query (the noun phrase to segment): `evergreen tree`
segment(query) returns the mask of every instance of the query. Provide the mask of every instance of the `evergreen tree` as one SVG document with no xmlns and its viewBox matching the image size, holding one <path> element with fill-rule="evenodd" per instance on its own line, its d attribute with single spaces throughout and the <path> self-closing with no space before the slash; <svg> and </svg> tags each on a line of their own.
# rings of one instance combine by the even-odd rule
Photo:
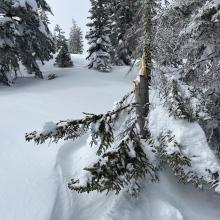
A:
<svg viewBox="0 0 220 220">
<path fill-rule="evenodd" d="M 70 53 L 77 54 L 82 54 L 83 52 L 83 34 L 80 27 L 78 26 L 74 20 L 73 21 L 73 25 L 70 32 L 69 41 L 69 47 Z"/>
<path fill-rule="evenodd" d="M 90 46 L 88 50 L 89 56 L 86 58 L 90 60 L 89 67 L 89 68 L 93 68 L 99 70 L 99 71 L 108 72 L 111 70 L 111 60 L 110 56 L 111 48 L 111 42 L 109 37 L 110 35 L 110 27 L 108 15 L 108 1 L 106 0 L 91 0 L 91 4 L 92 6 L 90 11 L 91 15 L 89 18 L 90 18 L 91 22 L 86 25 L 89 27 L 89 31 L 86 37 Z"/>
<path fill-rule="evenodd" d="M 47 11 L 45 11 L 41 8 L 39 8 L 38 12 L 41 19 L 44 24 L 49 25 L 50 23 L 48 16 L 46 12 Z"/>
<path fill-rule="evenodd" d="M 109 10 L 111 21 L 111 26 L 112 32 L 110 37 L 112 42 L 113 49 L 113 53 L 111 54 L 112 58 L 112 62 L 117 65 L 129 65 L 131 61 L 131 58 L 132 52 L 137 45 L 137 40 L 134 36 L 133 38 L 134 33 L 133 28 L 136 24 L 135 18 L 136 18 L 140 9 L 140 1 L 138 0 L 114 0 L 110 2 L 109 3 Z"/>
<path fill-rule="evenodd" d="M 43 21 L 39 15 L 39 8 L 43 13 L 51 12 L 50 8 L 44 0 L 23 1 L 19 0 L 2 0 L 0 3 L 0 71 L 0 80 L 6 84 L 10 84 L 16 76 L 16 73 L 19 68 L 19 62 L 20 60 L 30 74 L 34 73 L 36 77 L 43 78 L 42 72 L 41 72 L 37 63 L 37 59 L 43 62 L 52 58 L 51 54 L 54 50 L 53 40 L 48 28 L 46 22 Z"/>
<path fill-rule="evenodd" d="M 73 65 L 73 63 L 71 59 L 71 56 L 68 50 L 67 40 L 66 39 L 61 42 L 60 49 L 55 61 L 55 65 L 57 65 L 59 67 L 64 67 L 62 68 L 68 67 L 72 67 Z"/>
<path fill-rule="evenodd" d="M 179 74 L 178 80 L 174 83 L 167 83 L 163 85 L 174 85 L 175 89 L 165 88 L 163 90 L 172 91 L 177 91 L 173 94 L 166 97 L 172 97 L 172 100 L 167 100 L 166 102 L 172 114 L 176 115 L 176 111 L 172 104 L 174 99 L 179 100 L 185 100 L 178 106 L 185 105 L 185 112 L 200 123 L 204 130 L 211 145 L 220 157 L 220 120 L 219 107 L 220 99 L 219 88 L 220 76 L 218 72 L 219 66 L 220 46 L 220 42 L 218 37 L 220 33 L 219 24 L 220 3 L 212 0 L 189 0 L 191 1 L 174 2 L 163 10 L 157 23 L 157 30 L 154 43 L 158 45 L 154 56 L 157 63 L 161 66 L 175 68 L 175 72 Z M 188 98 L 185 91 L 180 91 L 183 83 L 188 87 Z M 198 104 L 192 103 L 196 98 L 203 104 Z M 166 79 L 173 77 L 168 74 L 163 74 Z M 203 117 L 207 115 L 201 112 L 208 112 L 209 117 Z M 177 98 L 177 94 L 183 96 Z"/>
<path fill-rule="evenodd" d="M 64 35 L 65 33 L 59 25 L 58 24 L 55 26 L 54 33 L 54 37 L 56 52 L 57 52 L 61 49 L 63 42 L 64 40 L 65 42 L 65 35 Z"/>
</svg>

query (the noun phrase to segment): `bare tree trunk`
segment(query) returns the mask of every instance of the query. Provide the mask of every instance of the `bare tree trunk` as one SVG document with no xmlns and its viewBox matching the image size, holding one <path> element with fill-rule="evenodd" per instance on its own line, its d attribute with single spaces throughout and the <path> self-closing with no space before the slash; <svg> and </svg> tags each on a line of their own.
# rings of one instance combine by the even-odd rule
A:
<svg viewBox="0 0 220 220">
<path fill-rule="evenodd" d="M 152 45 L 151 41 L 152 29 L 152 15 L 151 10 L 152 4 L 152 0 L 145 0 L 144 3 L 144 18 L 145 38 L 144 53 L 141 62 L 139 74 L 139 78 L 134 82 L 135 84 L 135 95 L 137 106 L 136 108 L 138 124 L 139 124 L 140 134 L 143 138 L 147 138 L 149 134 L 148 135 L 148 130 L 146 126 L 146 123 L 147 117 L 149 113 L 149 87 L 151 79 L 151 75 L 152 53 Z"/>
</svg>

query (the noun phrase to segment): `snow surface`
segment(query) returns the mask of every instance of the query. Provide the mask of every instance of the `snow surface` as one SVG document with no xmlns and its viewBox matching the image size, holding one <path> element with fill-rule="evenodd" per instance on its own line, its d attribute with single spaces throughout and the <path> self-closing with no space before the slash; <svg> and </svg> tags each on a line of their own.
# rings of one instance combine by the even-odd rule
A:
<svg viewBox="0 0 220 220">
<path fill-rule="evenodd" d="M 62 119 L 71 119 L 81 117 L 83 112 L 101 113 L 111 109 L 114 102 L 119 99 L 126 93 L 131 90 L 132 81 L 135 77 L 134 73 L 127 76 L 128 67 L 114 67 L 112 73 L 102 73 L 87 69 L 83 56 L 74 55 L 74 68 L 60 69 L 53 66 L 53 61 L 46 64 L 43 68 L 45 75 L 54 73 L 59 77 L 53 80 L 38 80 L 31 77 L 26 77 L 22 69 L 22 76 L 11 89 L 0 85 L 0 97 L 1 109 L 0 120 L 1 124 L 0 133 L 0 147 L 1 151 L 0 158 L 0 220 L 131 220 L 220 220 L 220 197 L 209 191 L 202 192 L 188 185 L 180 185 L 170 172 L 166 171 L 160 175 L 160 183 L 152 183 L 144 182 L 139 199 L 130 198 L 125 191 L 117 196 L 113 194 L 78 194 L 67 189 L 67 183 L 73 176 L 78 174 L 82 168 L 93 161 L 95 157 L 95 149 L 90 147 L 87 135 L 75 142 L 69 141 L 64 143 L 35 146 L 31 143 L 25 143 L 24 134 L 33 130 L 42 130 L 43 125 L 47 122 L 47 129 L 55 125 L 51 122 L 56 122 Z M 160 112 L 158 117 L 155 110 L 155 117 L 164 122 Z M 197 134 L 202 135 L 198 127 Z"/>
</svg>

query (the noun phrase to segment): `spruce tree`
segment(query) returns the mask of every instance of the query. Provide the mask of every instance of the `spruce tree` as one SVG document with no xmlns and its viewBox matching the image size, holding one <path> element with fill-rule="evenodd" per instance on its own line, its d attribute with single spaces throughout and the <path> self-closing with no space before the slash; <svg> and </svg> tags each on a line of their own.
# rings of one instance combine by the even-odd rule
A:
<svg viewBox="0 0 220 220">
<path fill-rule="evenodd" d="M 52 54 L 54 51 L 54 46 L 52 37 L 47 26 L 46 22 L 42 20 L 39 14 L 39 10 L 45 13 L 47 12 L 51 12 L 50 8 L 47 3 L 43 0 L 35 0 L 31 2 L 30 1 L 12 0 L 9 1 L 3 0 L 0 3 L 0 49 L 1 50 L 0 57 L 0 80 L 6 84 L 10 84 L 16 76 L 16 73 L 19 68 L 19 60 L 26 68 L 29 74 L 35 74 L 36 77 L 43 78 L 42 72 L 40 70 L 38 65 L 37 60 L 41 61 L 43 63 L 48 60 L 52 58 L 51 52 Z"/>
<path fill-rule="evenodd" d="M 82 54 L 83 52 L 83 34 L 81 28 L 77 25 L 75 21 L 73 19 L 73 24 L 70 32 L 69 41 L 69 49 L 70 53 L 77 54 Z"/>
<path fill-rule="evenodd" d="M 199 120 L 200 124 L 203 128 L 211 145 L 220 157 L 220 120 L 219 107 L 220 99 L 219 88 L 220 76 L 218 71 L 219 67 L 218 63 L 220 54 L 220 42 L 218 37 L 220 33 L 219 24 L 220 3 L 212 0 L 194 0 L 192 1 L 174 2 L 167 7 L 166 10 L 163 10 L 157 23 L 157 28 L 160 30 L 156 32 L 155 38 L 155 42 L 159 45 L 155 51 L 155 59 L 158 64 L 166 68 L 171 67 L 179 74 L 175 82 L 168 82 L 171 74 L 163 74 L 163 80 L 168 81 L 162 88 L 166 92 L 162 92 L 166 98 L 166 105 L 170 109 L 170 113 L 175 116 L 184 111 L 192 120 Z M 188 90 L 188 97 L 182 88 L 183 84 Z M 193 103 L 195 99 L 199 100 L 202 105 Z M 209 118 L 206 116 L 208 111 Z M 175 108 L 172 106 L 175 102 Z M 180 102 L 177 104 L 177 99 Z M 185 109 L 182 108 L 184 104 Z"/>
<path fill-rule="evenodd" d="M 61 43 L 59 52 L 55 60 L 55 65 L 58 65 L 56 66 L 64 68 L 67 67 L 72 67 L 73 65 L 73 63 L 71 59 L 71 56 L 68 50 L 67 40 L 65 38 Z"/>
<path fill-rule="evenodd" d="M 48 16 L 49 15 L 45 12 L 47 11 L 45 11 L 41 8 L 39 8 L 38 12 L 41 19 L 43 23 L 49 25 L 50 23 Z"/>
<path fill-rule="evenodd" d="M 109 10 L 111 21 L 111 26 L 112 32 L 110 36 L 111 42 L 112 40 L 113 51 L 111 55 L 113 64 L 118 65 L 129 65 L 131 61 L 132 50 L 133 51 L 137 45 L 137 38 L 131 36 L 135 35 L 133 27 L 136 25 L 137 21 L 135 21 L 135 19 L 138 15 L 138 11 L 140 10 L 140 1 L 138 0 L 124 0 L 122 1 L 118 0 L 114 0 L 110 2 L 109 3 Z"/>
<path fill-rule="evenodd" d="M 0 17 L 0 82 L 5 83 L 3 84 L 9 85 L 12 83 L 16 76 L 16 72 L 17 72 L 19 68 L 18 57 L 18 51 L 15 44 L 16 44 L 15 39 L 15 31 L 16 31 L 13 25 L 13 20 L 11 19 L 4 19 L 3 21 L 3 17 Z M 1 6 L 0 8 L 0 14 L 1 12 Z"/>
<path fill-rule="evenodd" d="M 91 68 L 104 72 L 109 72 L 111 69 L 111 60 L 110 56 L 111 48 L 111 42 L 109 37 L 110 35 L 110 29 L 108 9 L 108 1 L 106 0 L 91 0 L 91 11 L 90 9 L 91 16 L 88 18 L 92 21 L 86 25 L 89 27 L 89 31 L 86 37 L 90 46 L 88 50 L 89 55 L 87 58 L 90 62 L 88 67 Z"/>
<path fill-rule="evenodd" d="M 64 40 L 65 42 L 65 35 L 64 35 L 65 33 L 59 25 L 57 24 L 54 29 L 54 34 L 55 48 L 57 53 L 61 48 L 63 43 Z"/>
</svg>

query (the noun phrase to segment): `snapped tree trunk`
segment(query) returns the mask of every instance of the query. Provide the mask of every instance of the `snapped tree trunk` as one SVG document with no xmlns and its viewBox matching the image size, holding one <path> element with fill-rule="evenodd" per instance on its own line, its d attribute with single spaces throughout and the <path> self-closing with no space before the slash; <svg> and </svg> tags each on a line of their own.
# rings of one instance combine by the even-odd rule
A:
<svg viewBox="0 0 220 220">
<path fill-rule="evenodd" d="M 152 33 L 152 15 L 151 11 L 152 7 L 152 0 L 145 0 L 144 3 L 144 22 L 145 40 L 143 56 L 140 67 L 139 75 L 138 79 L 134 82 L 135 86 L 135 95 L 137 107 L 136 108 L 137 118 L 139 126 L 140 132 L 140 136 L 141 134 L 142 138 L 147 138 L 149 134 L 146 124 L 148 115 L 149 113 L 149 87 L 151 79 L 151 75 L 152 55 L 152 41 L 151 37 Z"/>
</svg>

